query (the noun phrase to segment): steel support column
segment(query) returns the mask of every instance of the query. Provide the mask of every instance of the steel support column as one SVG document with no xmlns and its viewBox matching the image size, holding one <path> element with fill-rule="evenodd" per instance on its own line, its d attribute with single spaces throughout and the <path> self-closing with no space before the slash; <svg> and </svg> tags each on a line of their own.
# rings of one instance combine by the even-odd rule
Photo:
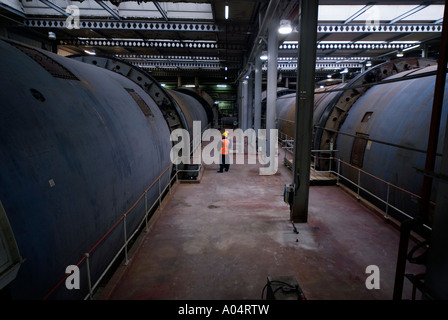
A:
<svg viewBox="0 0 448 320">
<path fill-rule="evenodd" d="M 246 131 L 247 121 L 247 109 L 248 111 L 247 102 L 248 102 L 247 97 L 248 87 L 248 83 L 246 79 L 240 81 L 239 86 L 238 95 L 239 93 L 239 100 L 238 98 L 239 104 L 239 112 L 238 127 L 244 131 L 245 129 Z"/>
<path fill-rule="evenodd" d="M 448 181 L 441 179 L 438 184 L 438 188 L 435 211 L 432 226 L 432 231 L 427 263 L 427 272 L 425 278 L 425 284 L 430 291 L 440 299 L 444 300 L 448 299 L 448 254 L 447 250 L 448 244 L 448 217 L 447 213 L 448 203 Z M 441 109 L 443 105 L 446 77 L 446 69 L 448 57 L 448 0 L 446 0 L 445 4 L 443 25 L 438 65 L 435 88 L 434 99 L 434 104 L 439 104 Z M 440 173 L 446 177 L 448 176 L 448 139 L 448 118 L 446 124 L 442 159 Z"/>
<path fill-rule="evenodd" d="M 270 129 L 275 129 L 276 106 L 277 92 L 277 71 L 278 49 L 278 34 L 279 22 L 277 14 L 273 14 L 272 18 L 269 25 L 268 32 L 268 56 L 267 79 L 267 84 L 266 111 L 266 155 L 272 159 L 273 159 L 273 155 L 271 155 L 270 140 Z M 313 66 L 314 69 L 314 63 Z"/>
<path fill-rule="evenodd" d="M 249 129 L 249 128 L 253 128 L 253 104 L 254 98 L 253 100 L 254 87 L 253 89 L 254 82 L 252 74 L 251 74 L 249 80 L 248 78 L 247 97 L 247 124 L 246 128 Z"/>
<path fill-rule="evenodd" d="M 448 15 L 448 0 L 446 0 L 442 32 L 439 55 L 435 86 L 433 103 L 431 117 L 429 136 L 428 137 L 427 152 L 425 164 L 425 170 L 429 172 L 434 172 L 440 126 L 446 78 L 446 72 L 448 47 Z M 428 223 L 430 219 L 429 215 L 430 199 L 432 188 L 432 177 L 424 174 L 421 193 L 421 199 L 419 209 L 419 217 L 422 223 Z"/>
<path fill-rule="evenodd" d="M 316 49 L 318 6 L 318 1 L 301 0 L 299 4 L 299 38 L 298 59 L 296 100 L 295 123 L 295 136 L 293 169 L 294 199 L 291 207 L 290 218 L 292 222 L 307 222 L 308 214 L 309 182 L 310 177 L 312 128 L 314 96 Z"/>
<path fill-rule="evenodd" d="M 258 49 L 255 55 L 255 64 L 254 75 L 255 80 L 254 87 L 254 130 L 258 135 L 258 129 L 262 128 L 261 127 L 261 105 L 262 83 L 262 64 L 259 55 L 262 50 Z"/>
<path fill-rule="evenodd" d="M 447 181 L 443 180 L 439 182 L 434 216 L 431 220 L 429 215 L 430 200 L 433 178 L 425 174 L 422 185 L 422 193 L 418 216 L 414 220 L 402 222 L 400 232 L 400 240 L 398 253 L 393 296 L 393 300 L 401 300 L 402 296 L 409 240 L 411 230 L 423 229 L 422 225 L 427 223 L 432 225 L 431 235 L 425 237 L 430 239 L 430 246 L 428 250 L 427 267 L 424 284 L 426 292 L 431 293 L 431 297 L 426 296 L 425 298 L 431 298 L 448 299 L 448 255 L 446 250 L 448 243 L 448 217 L 445 212 L 448 205 L 448 190 Z M 445 3 L 443 24 L 435 86 L 433 104 L 427 150 L 426 154 L 425 171 L 430 173 L 434 171 L 443 102 L 446 79 L 446 68 L 448 60 L 448 0 Z M 448 144 L 444 143 L 440 174 L 448 176 Z M 445 142 L 448 137 L 448 125 L 445 132 Z"/>
</svg>

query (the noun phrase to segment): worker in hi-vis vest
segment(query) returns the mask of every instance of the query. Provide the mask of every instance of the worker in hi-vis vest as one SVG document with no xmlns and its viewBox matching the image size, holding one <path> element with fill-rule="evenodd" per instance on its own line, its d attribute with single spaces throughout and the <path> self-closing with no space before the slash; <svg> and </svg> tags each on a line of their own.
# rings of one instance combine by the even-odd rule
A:
<svg viewBox="0 0 448 320">
<path fill-rule="evenodd" d="M 221 154 L 221 158 L 220 169 L 216 172 L 220 173 L 224 171 L 222 170 L 229 171 L 230 166 L 230 162 L 229 151 L 232 145 L 231 141 L 228 137 L 228 131 L 226 130 L 222 135 L 222 139 L 218 144 L 218 150 L 220 150 Z"/>
</svg>

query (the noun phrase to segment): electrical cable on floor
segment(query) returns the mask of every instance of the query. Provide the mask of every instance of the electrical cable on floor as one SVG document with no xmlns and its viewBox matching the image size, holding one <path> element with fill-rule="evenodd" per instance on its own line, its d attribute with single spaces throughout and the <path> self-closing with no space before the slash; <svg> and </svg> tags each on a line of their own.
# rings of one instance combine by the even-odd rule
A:
<svg viewBox="0 0 448 320">
<path fill-rule="evenodd" d="M 273 291 L 273 295 L 279 290 L 281 289 L 284 292 L 297 292 L 298 296 L 298 300 L 306 300 L 305 296 L 304 295 L 301 291 L 297 285 L 295 286 L 285 282 L 277 280 L 273 280 L 271 281 L 270 281 L 263 287 L 261 295 L 261 299 L 263 300 L 264 292 L 268 285 L 272 284 L 273 283 L 277 283 L 284 284 L 284 286 L 281 286 L 277 288 Z"/>
<path fill-rule="evenodd" d="M 299 232 L 292 221 L 291 222 L 291 223 L 293 227 L 295 233 L 298 234 L 299 234 Z"/>
</svg>

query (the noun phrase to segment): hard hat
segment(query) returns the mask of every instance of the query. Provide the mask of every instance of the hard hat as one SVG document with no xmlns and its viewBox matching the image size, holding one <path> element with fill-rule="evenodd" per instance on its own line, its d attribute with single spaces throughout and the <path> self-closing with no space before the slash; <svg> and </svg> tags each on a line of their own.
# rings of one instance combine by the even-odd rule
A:
<svg viewBox="0 0 448 320">
<path fill-rule="evenodd" d="M 224 137 L 227 137 L 228 135 L 228 131 L 226 131 L 222 133 L 223 138 Z"/>
</svg>

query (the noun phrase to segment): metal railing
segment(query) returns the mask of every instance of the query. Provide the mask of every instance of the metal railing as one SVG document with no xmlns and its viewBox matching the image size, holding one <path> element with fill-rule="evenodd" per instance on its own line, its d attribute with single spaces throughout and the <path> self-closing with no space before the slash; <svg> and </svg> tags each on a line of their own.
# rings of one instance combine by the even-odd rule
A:
<svg viewBox="0 0 448 320">
<path fill-rule="evenodd" d="M 111 267 L 115 264 L 122 254 L 124 254 L 124 262 L 126 266 L 129 262 L 128 253 L 128 248 L 129 244 L 142 229 L 143 224 L 145 224 L 145 231 L 148 232 L 148 219 L 150 215 L 154 214 L 153 210 L 156 206 L 161 207 L 162 198 L 167 192 L 171 193 L 171 187 L 178 179 L 178 172 L 176 169 L 174 172 L 166 186 L 163 187 L 161 181 L 165 175 L 170 174 L 174 165 L 170 164 L 143 192 L 139 197 L 132 205 L 113 225 L 83 256 L 74 266 L 79 267 L 85 262 L 87 277 L 88 294 L 86 295 L 84 299 L 93 299 L 94 292 L 107 273 L 111 270 Z M 106 241 L 113 231 L 120 227 L 122 224 L 124 238 L 122 246 L 118 250 L 113 258 L 98 278 L 94 283 L 91 274 L 90 261 L 97 248 Z M 137 227 L 135 228 L 130 236 L 127 235 L 127 224 L 126 219 L 142 201 L 144 203 L 145 213 L 143 217 L 138 223 Z M 43 299 L 45 300 L 52 296 L 57 289 L 62 286 L 64 282 L 72 273 L 68 273 L 51 289 Z M 152 203 L 148 203 L 148 192 L 157 185 L 158 191 L 158 196 Z"/>
<path fill-rule="evenodd" d="M 336 175 L 336 185 L 340 185 L 340 180 L 344 180 L 353 186 L 356 191 L 356 197 L 359 201 L 361 191 L 369 195 L 385 205 L 385 218 L 390 218 L 389 213 L 389 209 L 392 209 L 409 219 L 413 219 L 413 217 L 401 209 L 391 203 L 390 198 L 391 190 L 396 190 L 410 196 L 420 200 L 420 196 L 405 189 L 395 185 L 370 173 L 339 158 L 334 156 L 339 150 L 312 150 L 312 157 L 314 158 L 316 164 L 316 160 L 328 160 L 329 164 L 329 170 L 319 170 L 315 168 L 313 169 L 317 172 L 327 172 Z M 385 199 L 378 195 L 372 192 L 362 185 L 362 175 L 367 176 L 385 185 L 386 185 L 386 195 Z M 345 166 L 355 170 L 357 179 L 353 181 L 341 173 L 341 166 Z M 330 157 L 320 157 L 313 154 L 314 153 L 329 153 Z M 332 162 L 336 162 L 336 170 L 332 169 Z M 431 230 L 430 226 L 424 225 L 427 229 Z M 431 205 L 435 205 L 435 203 L 431 201 Z"/>
<path fill-rule="evenodd" d="M 414 219 L 411 215 L 391 203 L 390 199 L 391 191 L 394 190 L 401 192 L 414 198 L 420 200 L 420 196 L 393 184 L 370 173 L 343 160 L 336 156 L 339 150 L 311 150 L 312 163 L 314 165 L 312 169 L 317 173 L 327 173 L 335 175 L 336 185 L 339 185 L 341 180 L 345 181 L 354 187 L 356 191 L 356 196 L 358 200 L 361 198 L 361 191 L 369 195 L 381 203 L 385 204 L 385 218 L 390 219 L 389 211 L 392 209 L 409 219 Z M 386 187 L 386 196 L 382 197 L 368 190 L 362 183 L 362 177 L 363 175 L 367 176 L 385 185 Z M 285 160 L 286 158 L 286 153 L 292 151 L 294 146 L 294 139 L 280 131 L 278 137 L 279 142 L 285 150 Z M 353 181 L 342 173 L 342 169 L 343 165 L 356 171 L 356 181 Z M 321 160 L 328 161 L 328 169 L 320 170 L 316 164 Z M 429 230 L 431 230 L 430 226 L 425 225 L 423 226 Z M 321 154 L 328 154 L 328 156 L 322 157 Z M 431 205 L 435 205 L 435 203 L 431 201 Z"/>
</svg>

